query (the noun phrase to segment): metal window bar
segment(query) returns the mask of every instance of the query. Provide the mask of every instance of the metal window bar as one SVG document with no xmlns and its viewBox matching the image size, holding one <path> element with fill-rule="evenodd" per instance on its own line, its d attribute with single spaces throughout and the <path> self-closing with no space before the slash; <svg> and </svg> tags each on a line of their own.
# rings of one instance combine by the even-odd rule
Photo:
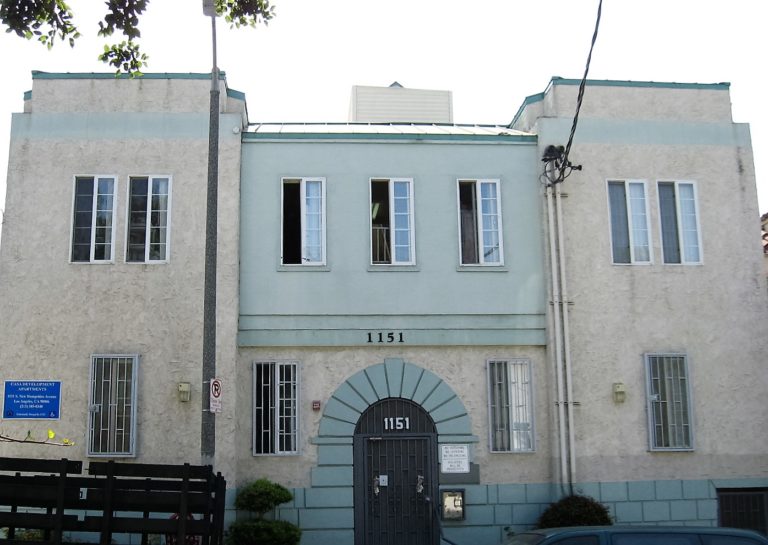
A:
<svg viewBox="0 0 768 545">
<path fill-rule="evenodd" d="M 373 255 L 372 262 L 375 264 L 386 264 L 391 263 L 391 252 L 389 244 L 389 226 L 375 225 L 372 228 L 373 237 L 372 238 L 372 250 Z"/>
<path fill-rule="evenodd" d="M 518 451 L 533 451 L 533 427 L 531 401 L 530 362 L 526 360 L 501 361 L 491 360 L 488 364 L 490 421 L 491 437 L 491 451 L 497 452 Z"/>
<path fill-rule="evenodd" d="M 253 454 L 283 454 L 296 452 L 298 443 L 298 367 L 296 362 L 254 362 L 254 427 Z"/>
<path fill-rule="evenodd" d="M 691 434 L 689 414 L 688 383 L 685 356 L 649 356 L 648 360 L 650 388 L 650 402 L 652 421 L 652 444 L 653 448 L 685 449 L 691 447 Z"/>
<path fill-rule="evenodd" d="M 749 529 L 768 535 L 768 489 L 738 489 L 724 490 L 720 489 L 717 493 L 719 518 L 718 523 L 721 526 Z"/>
<path fill-rule="evenodd" d="M 92 454 L 132 454 L 134 373 L 135 357 L 128 357 L 94 357 L 92 361 L 91 409 L 90 424 L 90 449 Z"/>
</svg>

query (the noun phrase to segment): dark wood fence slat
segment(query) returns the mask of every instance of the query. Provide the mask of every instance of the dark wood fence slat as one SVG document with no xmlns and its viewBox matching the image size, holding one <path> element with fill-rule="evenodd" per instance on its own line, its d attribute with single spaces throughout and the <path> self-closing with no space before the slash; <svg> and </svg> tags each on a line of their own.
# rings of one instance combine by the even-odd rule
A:
<svg viewBox="0 0 768 545">
<path fill-rule="evenodd" d="M 180 465 L 148 464 L 119 464 L 114 469 L 114 476 L 146 477 L 165 478 L 174 478 L 183 479 L 185 474 L 184 466 Z M 204 479 L 209 475 L 212 470 L 211 466 L 190 466 L 188 476 L 192 479 Z M 88 467 L 88 473 L 91 475 L 107 475 L 109 462 L 91 462 Z"/>
<path fill-rule="evenodd" d="M 16 471 L 46 473 L 59 473 L 61 469 L 61 459 L 28 459 L 18 458 L 0 457 L 0 471 Z M 67 473 L 82 473 L 82 461 L 66 461 Z"/>
<path fill-rule="evenodd" d="M 109 462 L 91 462 L 87 476 L 82 474 L 82 463 L 65 460 L 31 460 L 0 457 L 0 526 L 8 529 L 5 538 L 0 538 L 0 545 L 14 545 L 21 542 L 16 528 L 43 530 L 43 539 L 22 541 L 26 545 L 61 545 L 66 532 L 98 534 L 97 541 L 103 545 L 109 545 L 115 532 L 141 536 L 141 545 L 148 545 L 150 534 L 160 534 L 180 545 L 185 545 L 189 536 L 197 536 L 199 545 L 222 545 L 224 507 L 226 483 L 220 473 L 214 474 L 211 466 L 141 464 Z M 69 539 L 66 545 L 82 545 Z"/>
</svg>

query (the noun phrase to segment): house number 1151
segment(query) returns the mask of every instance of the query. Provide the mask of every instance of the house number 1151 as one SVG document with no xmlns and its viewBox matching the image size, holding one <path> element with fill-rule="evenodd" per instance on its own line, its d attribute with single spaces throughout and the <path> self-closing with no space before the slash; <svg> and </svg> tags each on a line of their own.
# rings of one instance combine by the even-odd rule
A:
<svg viewBox="0 0 768 545">
<path fill-rule="evenodd" d="M 367 332 L 367 343 L 404 343 L 404 336 L 403 332 L 395 332 L 391 331 L 389 332 Z"/>
<path fill-rule="evenodd" d="M 410 430 L 410 422 L 409 417 L 383 417 L 384 429 L 385 431 L 400 430 Z"/>
</svg>

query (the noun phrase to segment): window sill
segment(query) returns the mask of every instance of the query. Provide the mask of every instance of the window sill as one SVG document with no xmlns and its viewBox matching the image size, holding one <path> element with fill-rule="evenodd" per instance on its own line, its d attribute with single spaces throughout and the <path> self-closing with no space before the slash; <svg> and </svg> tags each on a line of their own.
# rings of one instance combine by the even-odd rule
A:
<svg viewBox="0 0 768 545">
<path fill-rule="evenodd" d="M 461 265 L 456 268 L 457 272 L 508 272 L 508 268 L 503 265 Z"/>
<path fill-rule="evenodd" d="M 331 270 L 329 266 L 325 265 L 278 265 L 276 270 L 279 272 L 328 272 Z"/>
<path fill-rule="evenodd" d="M 367 270 L 370 272 L 419 272 L 420 270 L 418 266 L 414 265 L 407 265 L 385 264 L 378 264 L 374 265 L 369 265 Z"/>
</svg>

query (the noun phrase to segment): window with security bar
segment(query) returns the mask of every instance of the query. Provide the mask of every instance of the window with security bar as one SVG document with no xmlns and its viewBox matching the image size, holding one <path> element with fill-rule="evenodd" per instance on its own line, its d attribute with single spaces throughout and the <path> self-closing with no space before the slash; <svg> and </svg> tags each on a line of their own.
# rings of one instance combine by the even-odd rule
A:
<svg viewBox="0 0 768 545">
<path fill-rule="evenodd" d="M 297 362 L 271 362 L 254 362 L 253 367 L 254 406 L 253 413 L 253 455 L 278 454 L 298 454 L 298 416 L 299 366 Z"/>
<path fill-rule="evenodd" d="M 532 452 L 534 448 L 534 426 L 532 397 L 531 362 L 526 359 L 512 359 L 508 360 L 487 360 L 490 442 L 490 452 Z"/>
<path fill-rule="evenodd" d="M 740 489 L 717 489 L 718 511 L 718 525 L 722 526 L 754 530 L 768 536 L 768 488 L 742 488 Z"/>
<path fill-rule="evenodd" d="M 135 456 L 137 375 L 138 371 L 138 355 L 93 355 L 91 361 L 90 391 L 89 402 L 89 427 L 88 456 Z"/>
<path fill-rule="evenodd" d="M 693 450 L 693 431 L 691 423 L 690 387 L 686 354 L 645 354 L 647 389 L 647 404 L 650 438 L 650 450 Z"/>
</svg>

